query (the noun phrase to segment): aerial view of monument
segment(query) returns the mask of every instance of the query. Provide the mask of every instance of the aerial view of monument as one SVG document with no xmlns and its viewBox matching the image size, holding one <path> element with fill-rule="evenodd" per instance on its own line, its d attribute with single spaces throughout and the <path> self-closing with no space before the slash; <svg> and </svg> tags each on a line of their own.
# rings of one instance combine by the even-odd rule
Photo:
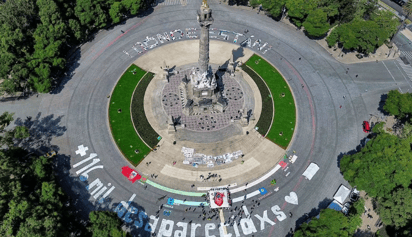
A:
<svg viewBox="0 0 412 237">
<path fill-rule="evenodd" d="M 96 236 L 177 237 L 390 236 L 411 237 L 412 209 L 412 108 L 412 1 L 337 1 L 261 0 L 239 1 L 213 0 L 124 0 L 105 1 L 84 0 L 9 0 L 0 2 L 0 215 L 0 236 Z"/>
</svg>

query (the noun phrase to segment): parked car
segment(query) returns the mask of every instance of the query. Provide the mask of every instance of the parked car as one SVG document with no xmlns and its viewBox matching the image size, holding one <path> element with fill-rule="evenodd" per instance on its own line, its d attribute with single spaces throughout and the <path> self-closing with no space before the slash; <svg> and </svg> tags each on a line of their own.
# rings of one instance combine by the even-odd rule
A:
<svg viewBox="0 0 412 237">
<path fill-rule="evenodd" d="M 360 192 L 355 188 L 354 188 L 351 193 L 350 196 L 350 200 L 352 203 L 356 202 L 359 198 Z"/>
<path fill-rule="evenodd" d="M 365 133 L 369 133 L 371 130 L 370 125 L 368 121 L 363 121 L 363 130 Z"/>
<path fill-rule="evenodd" d="M 391 0 L 401 6 L 405 5 L 406 4 L 408 0 Z"/>
<path fill-rule="evenodd" d="M 135 170 L 130 168 L 131 167 L 125 166 L 123 167 L 122 168 L 122 173 L 127 179 L 133 183 L 138 180 L 139 180 L 143 177 Z"/>
<path fill-rule="evenodd" d="M 350 202 L 346 202 L 343 206 L 342 211 L 343 214 L 348 215 L 351 204 Z"/>
</svg>

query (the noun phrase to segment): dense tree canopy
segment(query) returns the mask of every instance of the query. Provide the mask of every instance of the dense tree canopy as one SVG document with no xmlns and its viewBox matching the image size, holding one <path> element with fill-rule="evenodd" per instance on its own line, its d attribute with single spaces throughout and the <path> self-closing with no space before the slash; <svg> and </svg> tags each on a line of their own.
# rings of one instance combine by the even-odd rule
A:
<svg viewBox="0 0 412 237">
<path fill-rule="evenodd" d="M 397 90 L 391 90 L 389 92 L 384 106 L 383 109 L 390 114 L 396 116 L 400 118 L 403 118 L 412 114 L 412 94 L 410 93 L 401 93 Z"/>
<path fill-rule="evenodd" d="M 389 198 L 380 197 L 378 200 L 379 202 L 379 214 L 385 224 L 397 227 L 397 228 L 406 226 L 406 225 L 411 223 L 412 219 L 412 190 L 409 188 L 400 188 L 395 191 L 392 194 Z"/>
<path fill-rule="evenodd" d="M 316 37 L 324 36 L 328 31 L 330 26 L 328 22 L 328 16 L 326 12 L 321 8 L 318 8 L 317 10 L 311 11 L 303 24 L 304 27 L 308 35 Z"/>
<path fill-rule="evenodd" d="M 120 220 L 115 212 L 101 211 L 94 211 L 89 214 L 90 223 L 90 227 L 88 228 L 93 237 L 124 237 L 129 236 L 128 234 L 121 229 L 122 221 Z"/>
<path fill-rule="evenodd" d="M 38 157 L 33 155 L 29 155 L 25 150 L 15 146 L 17 140 L 28 138 L 29 134 L 26 127 L 22 126 L 18 126 L 11 129 L 6 128 L 13 120 L 13 114 L 5 112 L 0 117 L 0 236 L 28 236 L 33 237 L 78 236 L 126 236 L 126 232 L 123 232 L 120 227 L 121 221 L 115 213 L 95 211 L 90 214 L 90 223 L 89 231 L 79 222 L 75 218 L 72 214 L 73 210 L 69 209 L 65 204 L 69 203 L 69 199 L 62 190 L 56 180 L 52 167 L 53 159 L 42 156 Z"/>
<path fill-rule="evenodd" d="M 368 54 L 373 52 L 391 38 L 397 30 L 397 26 L 400 24 L 398 19 L 391 12 L 378 9 L 378 0 L 281 0 L 254 0 L 249 3 L 254 6 L 261 4 L 264 9 L 273 16 L 278 18 L 282 15 L 282 11 L 285 7 L 287 15 L 295 25 L 299 27 L 303 26 L 308 35 L 314 37 L 318 37 L 325 36 L 331 27 L 335 27 L 327 38 L 328 45 L 331 47 L 339 43 L 347 50 L 355 50 L 362 53 Z"/>
<path fill-rule="evenodd" d="M 361 225 L 362 221 L 360 216 L 363 210 L 363 205 L 364 203 L 363 200 L 355 203 L 356 207 L 361 206 L 361 212 L 359 213 L 356 208 L 352 208 L 352 214 L 346 216 L 341 212 L 331 209 L 327 209 L 321 210 L 319 218 L 312 218 L 309 223 L 304 223 L 295 233 L 294 237 L 321 237 L 328 236 L 335 237 L 352 236 L 357 228 Z"/>
<path fill-rule="evenodd" d="M 412 212 L 412 136 L 412 127 L 410 119 L 407 115 L 411 114 L 411 95 L 408 93 L 402 94 L 397 91 L 390 91 L 383 108 L 391 114 L 403 119 L 398 122 L 401 124 L 402 131 L 396 135 L 388 133 L 383 127 L 384 123 L 380 123 L 374 126 L 372 131 L 375 135 L 360 151 L 354 154 L 344 156 L 341 161 L 341 170 L 344 176 L 352 185 L 356 185 L 359 189 L 363 189 L 371 196 L 375 198 L 377 205 L 377 210 L 384 223 L 392 228 L 398 236 L 411 236 Z"/>
<path fill-rule="evenodd" d="M 410 145 L 412 137 L 403 139 L 391 134 L 383 132 L 369 141 L 361 151 L 354 154 L 344 156 L 341 160 L 341 169 L 345 179 L 349 181 L 352 185 L 368 192 L 371 197 L 389 197 L 392 190 L 400 186 L 406 188 L 410 185 L 412 178 L 412 161 L 411 163 L 412 154 Z"/>
<path fill-rule="evenodd" d="M 19 91 L 31 91 L 45 93 L 51 90 L 53 80 L 58 76 L 58 72 L 64 69 L 66 63 L 65 59 L 67 52 L 81 42 L 85 41 L 90 34 L 101 28 L 113 23 L 118 23 L 130 15 L 135 15 L 153 0 L 35 0 L 8 0 L 0 3 L 0 59 L 0 95 L 4 93 L 12 94 Z"/>
</svg>

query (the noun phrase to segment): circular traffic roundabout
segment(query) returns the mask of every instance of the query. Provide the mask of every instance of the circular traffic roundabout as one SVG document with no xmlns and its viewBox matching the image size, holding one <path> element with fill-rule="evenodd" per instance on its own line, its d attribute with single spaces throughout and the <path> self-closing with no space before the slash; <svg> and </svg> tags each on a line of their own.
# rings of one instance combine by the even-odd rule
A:
<svg viewBox="0 0 412 237">
<path fill-rule="evenodd" d="M 189 5 L 185 7 L 160 8 L 151 15 L 127 24 L 128 29 L 119 37 L 109 32 L 83 50 L 79 66 L 59 97 L 55 96 L 51 105 L 65 109 L 67 127 L 66 140 L 71 156 L 70 183 L 85 211 L 100 208 L 115 211 L 134 236 L 285 236 L 290 228 L 295 228 L 297 219 L 320 205 L 326 195 L 332 195 L 329 185 L 342 182 L 334 159 L 338 142 L 337 131 L 340 111 L 336 111 L 335 90 L 345 90 L 346 86 L 339 76 L 340 65 L 322 52 L 313 51 L 317 46 L 281 25 L 273 25 L 273 21 L 246 13 L 239 17 L 239 13 L 218 5 L 211 4 L 215 21 L 208 31 L 208 67 L 202 71 L 202 31 L 195 19 L 199 5 Z M 309 180 L 305 180 L 302 174 L 313 161 L 321 169 Z M 323 65 L 329 80 L 325 80 L 317 65 Z M 349 129 L 339 135 L 351 132 L 351 121 L 344 121 Z M 347 114 L 355 113 L 348 104 Z"/>
</svg>

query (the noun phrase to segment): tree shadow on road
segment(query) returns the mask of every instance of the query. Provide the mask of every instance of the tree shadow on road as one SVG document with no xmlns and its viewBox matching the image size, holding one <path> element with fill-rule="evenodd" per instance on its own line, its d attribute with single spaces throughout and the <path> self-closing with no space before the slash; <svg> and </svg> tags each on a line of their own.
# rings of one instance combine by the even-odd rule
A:
<svg viewBox="0 0 412 237">
<path fill-rule="evenodd" d="M 387 94 L 382 94 L 379 103 L 377 110 L 383 114 L 383 115 L 387 116 L 390 114 L 384 110 L 383 107 L 385 104 L 386 100 L 388 96 Z"/>
<path fill-rule="evenodd" d="M 309 223 L 312 218 L 316 218 L 320 213 L 320 212 L 322 209 L 326 209 L 333 200 L 328 198 L 326 198 L 319 202 L 319 203 L 317 208 L 313 208 L 310 212 L 306 213 L 302 216 L 296 220 L 295 225 L 295 230 L 297 230 L 301 225 L 305 223 Z M 293 236 L 293 234 L 289 233 L 285 236 Z"/>
<path fill-rule="evenodd" d="M 28 138 L 16 141 L 16 146 L 21 147 L 30 152 L 34 152 L 39 151 L 40 155 L 42 155 L 47 152 L 51 150 L 59 151 L 59 147 L 50 144 L 53 137 L 57 137 L 62 136 L 65 132 L 67 130 L 65 126 L 61 126 L 60 123 L 63 116 L 59 116 L 54 119 L 54 114 L 42 117 L 40 111 L 35 118 L 28 117 L 25 119 L 17 118 L 14 123 L 18 126 L 25 126 L 29 129 L 30 137 Z"/>
</svg>

